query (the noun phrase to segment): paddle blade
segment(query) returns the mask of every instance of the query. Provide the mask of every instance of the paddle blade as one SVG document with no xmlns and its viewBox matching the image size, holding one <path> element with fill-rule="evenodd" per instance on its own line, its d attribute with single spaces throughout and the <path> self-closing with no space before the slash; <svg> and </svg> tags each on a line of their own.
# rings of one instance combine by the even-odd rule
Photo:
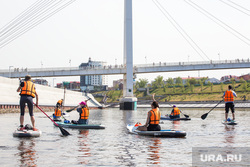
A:
<svg viewBox="0 0 250 167">
<path fill-rule="evenodd" d="M 203 120 L 207 117 L 208 113 L 204 114 L 201 116 L 201 120 L 202 118 Z"/>
<path fill-rule="evenodd" d="M 62 134 L 62 135 L 67 136 L 71 134 L 63 128 L 59 126 L 58 126 Z"/>
<path fill-rule="evenodd" d="M 75 109 L 69 109 L 71 110 L 66 110 L 66 112 L 70 112 Z"/>
<path fill-rule="evenodd" d="M 189 118 L 189 115 L 184 114 L 185 117 L 188 118 Z"/>
</svg>

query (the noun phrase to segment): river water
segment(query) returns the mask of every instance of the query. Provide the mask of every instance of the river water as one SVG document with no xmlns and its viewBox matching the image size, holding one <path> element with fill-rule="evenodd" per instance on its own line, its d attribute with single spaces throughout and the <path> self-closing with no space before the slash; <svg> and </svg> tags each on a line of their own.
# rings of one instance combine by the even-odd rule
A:
<svg viewBox="0 0 250 167">
<path fill-rule="evenodd" d="M 249 122 L 250 112 L 246 109 L 241 109 L 237 108 L 236 118 L 239 124 L 235 126 L 224 126 L 221 122 L 224 118 L 224 109 L 215 109 L 209 113 L 204 121 L 199 117 L 210 109 L 188 109 L 182 108 L 182 112 L 190 116 L 192 121 L 163 121 L 161 125 L 162 129 L 172 129 L 183 130 L 187 132 L 186 138 L 161 138 L 140 136 L 128 133 L 125 125 L 137 122 L 145 123 L 147 111 L 151 108 L 140 108 L 136 111 L 123 111 L 116 108 L 112 109 L 90 110 L 90 124 L 96 124 L 100 123 L 105 125 L 107 129 L 93 130 L 81 130 L 65 129 L 73 135 L 67 136 L 62 136 L 59 128 L 53 126 L 53 123 L 41 112 L 35 112 L 36 126 L 43 132 L 41 136 L 37 138 L 15 138 L 12 134 L 19 124 L 19 113 L 5 114 L 0 115 L 1 124 L 0 149 L 0 166 L 65 166 L 165 166 L 192 166 L 192 147 L 250 147 L 250 120 Z M 71 111 L 69 119 L 77 119 L 78 115 L 76 111 Z M 161 108 L 162 115 L 168 114 L 171 110 L 168 108 Z M 30 119 L 26 110 L 25 123 L 30 123 Z M 53 113 L 48 112 L 49 116 Z"/>
</svg>

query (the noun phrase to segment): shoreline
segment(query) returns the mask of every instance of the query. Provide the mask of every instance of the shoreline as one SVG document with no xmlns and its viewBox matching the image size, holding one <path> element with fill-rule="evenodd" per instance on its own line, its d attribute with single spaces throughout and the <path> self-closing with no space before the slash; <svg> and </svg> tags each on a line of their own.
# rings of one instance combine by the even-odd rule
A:
<svg viewBox="0 0 250 167">
<path fill-rule="evenodd" d="M 161 108 L 172 108 L 172 105 L 176 105 L 177 107 L 184 108 L 212 108 L 216 106 L 216 108 L 224 108 L 226 103 L 222 102 L 217 106 L 216 105 L 220 102 L 216 101 L 187 101 L 183 102 L 177 101 L 175 102 L 159 102 L 160 109 Z M 0 110 L 0 114 L 17 113 L 21 112 L 20 111 L 20 108 L 15 108 L 17 107 L 13 108 L 1 108 Z M 250 108 L 250 101 L 235 101 L 235 108 Z M 152 100 L 149 100 L 145 101 L 139 101 L 137 104 L 137 108 L 150 108 L 150 103 L 151 105 Z M 119 103 L 111 103 L 109 104 L 103 105 L 103 107 L 101 108 L 91 108 L 90 106 L 90 109 L 100 109 L 115 108 L 119 108 Z M 54 110 L 54 106 L 40 106 L 44 112 L 53 112 Z M 34 107 L 34 112 L 41 112 L 38 108 Z M 71 108 L 73 107 L 65 107 L 64 110 L 66 110 Z M 26 108 L 25 111 L 28 112 L 28 108 Z"/>
</svg>

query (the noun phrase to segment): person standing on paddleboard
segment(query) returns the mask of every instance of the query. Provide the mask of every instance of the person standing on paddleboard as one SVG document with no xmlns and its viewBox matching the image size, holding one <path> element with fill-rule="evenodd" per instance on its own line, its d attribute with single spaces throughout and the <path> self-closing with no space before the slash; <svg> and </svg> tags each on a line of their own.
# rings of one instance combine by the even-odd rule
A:
<svg viewBox="0 0 250 167">
<path fill-rule="evenodd" d="M 161 115 L 160 111 L 159 110 L 159 105 L 158 103 L 154 98 L 155 93 L 152 95 L 153 101 L 151 105 L 152 111 L 151 109 L 148 113 L 147 119 L 145 125 L 141 126 L 138 126 L 137 130 L 142 131 L 160 131 L 161 129 L 160 125 L 159 124 L 160 119 Z"/>
<path fill-rule="evenodd" d="M 17 92 L 20 92 L 20 97 L 21 95 L 20 102 L 20 125 L 19 130 L 23 130 L 24 128 L 24 122 L 25 104 L 27 103 L 31 120 L 31 121 L 33 128 L 34 131 L 38 131 L 37 130 L 35 127 L 35 120 L 33 112 L 33 98 L 37 97 L 36 98 L 36 105 L 38 105 L 38 95 L 35 88 L 35 84 L 31 81 L 31 77 L 30 75 L 26 75 L 25 78 L 25 80 L 21 82 L 19 88 L 18 86 Z"/>
<path fill-rule="evenodd" d="M 232 90 L 232 86 L 230 84 L 228 87 L 228 90 L 224 92 L 223 96 L 221 97 L 224 98 L 225 104 L 225 122 L 227 122 L 228 114 L 230 108 L 232 113 L 233 119 L 234 122 L 235 118 L 235 112 L 234 114 L 235 110 L 234 101 L 234 97 L 237 97 L 237 94 Z"/>
</svg>

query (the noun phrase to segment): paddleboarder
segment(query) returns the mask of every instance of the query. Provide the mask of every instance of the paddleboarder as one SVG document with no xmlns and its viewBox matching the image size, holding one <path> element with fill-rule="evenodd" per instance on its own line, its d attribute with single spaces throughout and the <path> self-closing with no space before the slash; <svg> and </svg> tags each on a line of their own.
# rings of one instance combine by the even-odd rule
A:
<svg viewBox="0 0 250 167">
<path fill-rule="evenodd" d="M 149 111 L 147 117 L 147 119 L 145 125 L 141 126 L 138 126 L 137 130 L 142 131 L 160 131 L 161 129 L 160 125 L 159 124 L 160 119 L 161 115 L 161 114 L 159 110 L 159 106 L 158 102 L 154 99 L 155 92 L 154 94 L 152 94 L 153 101 L 151 105 L 152 110 Z"/>
<path fill-rule="evenodd" d="M 60 99 L 60 101 L 59 99 L 56 105 L 57 106 L 58 104 L 61 108 L 63 104 L 63 99 Z"/>
<path fill-rule="evenodd" d="M 235 110 L 234 101 L 234 97 L 237 97 L 237 94 L 232 90 L 232 86 L 230 84 L 228 87 L 228 90 L 224 92 L 223 96 L 221 97 L 224 98 L 225 104 L 225 122 L 227 122 L 229 109 L 231 109 L 233 120 L 234 122 L 235 118 Z"/>
<path fill-rule="evenodd" d="M 88 124 L 89 112 L 89 108 L 87 104 L 87 101 L 89 100 L 85 100 L 85 102 L 83 101 L 79 103 L 80 107 L 78 108 L 77 109 L 78 114 L 79 112 L 79 117 L 78 121 L 72 120 L 71 122 L 75 124 Z"/>
<path fill-rule="evenodd" d="M 177 105 L 173 105 L 173 108 L 171 114 L 169 115 L 170 119 L 180 118 L 180 112 L 181 112 L 179 108 L 177 107 L 175 106 Z"/>
<path fill-rule="evenodd" d="M 26 75 L 25 78 L 25 80 L 20 82 L 20 84 L 17 90 L 17 92 L 20 92 L 20 97 L 21 95 L 20 102 L 20 127 L 17 129 L 22 130 L 24 130 L 24 120 L 25 108 L 25 104 L 27 103 L 31 120 L 31 121 L 33 128 L 34 131 L 38 131 L 37 130 L 35 127 L 35 120 L 33 112 L 33 98 L 37 97 L 36 98 L 36 105 L 38 105 L 38 95 L 35 88 L 35 84 L 31 81 L 31 77 L 30 75 Z"/>
<path fill-rule="evenodd" d="M 60 121 L 61 119 L 62 113 L 60 104 L 57 104 L 54 110 L 55 111 L 53 115 L 53 120 L 56 121 Z"/>
</svg>

